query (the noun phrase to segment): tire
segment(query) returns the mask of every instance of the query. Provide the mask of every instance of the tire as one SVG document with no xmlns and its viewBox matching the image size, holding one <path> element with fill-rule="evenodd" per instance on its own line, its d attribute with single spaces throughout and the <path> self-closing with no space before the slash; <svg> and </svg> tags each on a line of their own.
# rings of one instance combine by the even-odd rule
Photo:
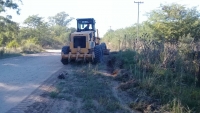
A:
<svg viewBox="0 0 200 113">
<path fill-rule="evenodd" d="M 94 55 L 95 53 L 94 63 L 101 63 L 102 61 L 102 52 L 101 47 L 102 46 L 98 45 L 94 47 Z"/>
<path fill-rule="evenodd" d="M 101 42 L 102 50 L 103 55 L 107 55 L 108 54 L 104 53 L 104 50 L 107 50 L 107 47 L 105 43 L 103 42 L 102 44 Z"/>
<path fill-rule="evenodd" d="M 99 46 L 100 46 L 102 54 L 102 58 L 104 55 L 104 45 L 100 44 Z"/>
<path fill-rule="evenodd" d="M 70 51 L 69 46 L 64 46 L 63 48 L 62 46 L 62 51 L 60 52 L 63 52 L 65 54 L 69 54 L 69 49 Z M 65 59 L 61 58 L 61 61 L 63 65 L 67 65 L 68 63 L 68 59 Z"/>
<path fill-rule="evenodd" d="M 107 47 L 105 43 L 103 41 L 101 44 L 103 48 L 103 49 L 107 49 Z"/>
<path fill-rule="evenodd" d="M 69 48 L 70 50 L 69 46 L 63 46 L 62 49 L 61 53 L 62 52 L 65 54 L 69 54 Z"/>
<path fill-rule="evenodd" d="M 68 63 L 68 59 L 63 59 L 62 57 L 61 61 L 63 65 L 67 65 Z"/>
</svg>

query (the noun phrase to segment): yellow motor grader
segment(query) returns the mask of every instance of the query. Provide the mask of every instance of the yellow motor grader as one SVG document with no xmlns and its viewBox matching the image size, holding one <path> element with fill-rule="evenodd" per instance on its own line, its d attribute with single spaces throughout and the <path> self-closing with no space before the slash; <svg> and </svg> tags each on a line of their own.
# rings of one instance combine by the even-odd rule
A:
<svg viewBox="0 0 200 113">
<path fill-rule="evenodd" d="M 61 56 L 61 61 L 64 65 L 68 64 L 71 60 L 79 61 L 80 60 L 86 61 L 87 60 L 91 61 L 94 63 L 99 63 L 102 61 L 103 55 L 108 55 L 110 50 L 108 49 L 107 48 L 105 43 L 101 43 L 100 45 L 100 39 L 98 34 L 98 30 L 95 29 L 95 22 L 94 18 L 80 18 L 82 19 L 77 19 L 77 31 L 73 33 L 70 34 L 69 41 L 70 42 L 69 45 L 65 46 L 62 47 Z"/>
</svg>

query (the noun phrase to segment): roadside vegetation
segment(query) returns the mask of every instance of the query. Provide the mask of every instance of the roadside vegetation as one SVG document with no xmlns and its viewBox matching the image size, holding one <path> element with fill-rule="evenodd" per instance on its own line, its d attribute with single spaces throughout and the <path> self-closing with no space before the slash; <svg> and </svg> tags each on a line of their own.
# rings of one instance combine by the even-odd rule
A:
<svg viewBox="0 0 200 113">
<path fill-rule="evenodd" d="M 98 66 L 93 66 L 85 64 L 81 64 L 77 65 L 72 64 L 73 68 L 69 75 L 66 75 L 66 79 L 65 79 L 61 81 L 57 84 L 57 95 L 53 94 L 51 94 L 55 92 L 50 92 L 50 96 L 53 98 L 58 98 L 66 100 L 72 102 L 77 105 L 68 110 L 73 113 L 79 112 L 86 113 L 90 112 L 91 113 L 112 113 L 116 112 L 121 113 L 121 112 L 125 113 L 129 113 L 130 111 L 124 108 L 123 106 L 118 99 L 114 96 L 111 82 L 112 78 L 111 77 L 107 77 L 100 73 L 99 68 Z M 67 73 L 70 70 L 66 70 Z"/>
<path fill-rule="evenodd" d="M 187 8 L 184 6 L 177 4 L 168 4 L 166 5 L 161 5 L 159 9 L 147 13 L 148 20 L 140 24 L 140 30 L 139 37 L 137 37 L 137 25 L 133 25 L 133 26 L 122 29 L 115 30 L 109 30 L 105 36 L 104 36 L 103 40 L 108 43 L 108 47 L 116 51 L 120 50 L 120 53 L 113 56 L 113 70 L 120 69 L 118 65 L 123 61 L 123 69 L 130 71 L 132 76 L 139 81 L 139 88 L 144 89 L 146 94 L 157 100 L 158 103 L 160 103 L 160 109 L 165 111 L 169 111 L 175 113 L 183 113 L 200 112 L 200 44 L 200 13 L 195 7 L 191 8 Z M 133 109 L 138 108 L 144 109 L 145 102 L 134 103 L 130 105 Z M 124 90 L 131 95 L 134 95 L 136 86 L 135 87 Z"/>
</svg>

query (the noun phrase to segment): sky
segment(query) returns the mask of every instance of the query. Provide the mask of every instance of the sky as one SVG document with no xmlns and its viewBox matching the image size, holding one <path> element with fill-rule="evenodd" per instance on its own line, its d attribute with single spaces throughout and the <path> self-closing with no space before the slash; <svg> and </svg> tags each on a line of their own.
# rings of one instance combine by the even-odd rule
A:
<svg viewBox="0 0 200 113">
<path fill-rule="evenodd" d="M 47 20 L 48 16 L 53 16 L 60 12 L 65 11 L 68 15 L 69 13 L 69 17 L 74 17 L 75 19 L 70 23 L 69 27 L 76 27 L 76 18 L 94 18 L 96 21 L 96 27 L 99 31 L 100 37 L 102 37 L 110 28 L 114 30 L 118 29 L 132 26 L 132 25 L 137 23 L 138 13 L 138 4 L 134 3 L 134 1 L 137 2 L 137 0 L 22 0 L 23 4 L 20 3 L 20 15 L 18 15 L 13 11 L 8 11 L 5 13 L 10 14 L 11 14 L 13 18 L 12 20 L 14 21 L 22 24 L 25 19 L 29 16 L 37 14 L 42 17 L 43 17 Z M 188 7 L 198 6 L 198 10 L 200 11 L 200 0 L 192 0 L 194 1 L 188 0 L 141 0 L 139 2 L 143 2 L 143 3 L 139 5 L 139 22 L 141 22 L 147 20 L 146 13 L 159 8 L 160 4 L 178 3 L 184 5 Z"/>
</svg>

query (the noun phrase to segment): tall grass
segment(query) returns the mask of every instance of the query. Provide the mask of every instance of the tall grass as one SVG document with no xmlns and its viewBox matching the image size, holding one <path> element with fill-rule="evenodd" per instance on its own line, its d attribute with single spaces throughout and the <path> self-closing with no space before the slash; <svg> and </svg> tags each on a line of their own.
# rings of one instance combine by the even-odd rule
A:
<svg viewBox="0 0 200 113">
<path fill-rule="evenodd" d="M 152 97 L 159 99 L 163 106 L 169 106 L 167 107 L 162 107 L 166 109 L 164 110 L 169 110 L 175 113 L 196 112 L 200 112 L 200 89 L 198 85 L 200 81 L 199 76 L 200 55 L 199 42 L 193 40 L 189 35 L 181 37 L 178 41 L 173 40 L 169 41 L 157 41 L 148 39 L 144 36 L 143 38 L 131 41 L 121 41 L 121 51 L 117 57 L 124 61 L 125 67 L 131 71 L 134 77 L 138 79 L 142 88 L 148 89 Z M 124 46 L 126 42 L 126 47 Z"/>
</svg>

